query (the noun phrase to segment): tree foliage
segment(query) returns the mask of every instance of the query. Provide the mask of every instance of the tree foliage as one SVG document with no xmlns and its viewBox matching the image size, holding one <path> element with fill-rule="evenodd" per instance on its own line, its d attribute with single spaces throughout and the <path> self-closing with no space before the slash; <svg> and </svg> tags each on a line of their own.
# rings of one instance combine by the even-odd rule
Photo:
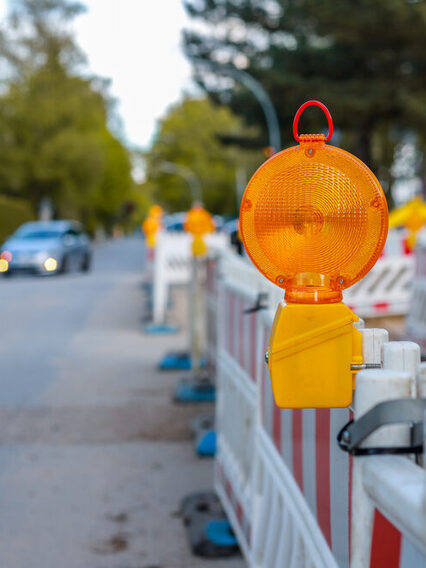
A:
<svg viewBox="0 0 426 568">
<path fill-rule="evenodd" d="M 0 34 L 0 54 L 9 66 L 0 100 L 0 192 L 9 196 L 27 199 L 36 210 L 41 199 L 48 197 L 54 204 L 57 216 L 79 218 L 91 229 L 98 223 L 111 226 L 120 214 L 120 209 L 131 191 L 130 161 L 127 151 L 108 129 L 107 123 L 111 105 L 104 80 L 80 77 L 79 69 L 84 59 L 67 28 L 68 21 L 83 9 L 81 3 L 65 0 L 16 0 L 7 28 Z"/>
<path fill-rule="evenodd" d="M 262 159 L 258 153 L 242 151 L 221 143 L 220 137 L 225 134 L 238 136 L 245 133 L 241 121 L 225 107 L 217 107 L 206 99 L 186 99 L 172 107 L 161 122 L 158 133 L 151 150 L 146 156 L 147 190 L 151 192 L 154 198 L 171 211 L 188 209 L 193 199 L 189 185 L 183 176 L 169 173 L 165 164 L 172 163 L 185 166 L 193 172 L 201 184 L 203 203 L 210 212 L 233 214 L 236 210 L 238 197 L 235 189 L 237 169 L 244 168 L 250 174 Z"/>
<path fill-rule="evenodd" d="M 426 2 L 415 0 L 183 0 L 188 13 L 204 23 L 203 32 L 187 30 L 184 38 L 186 54 L 194 61 L 198 83 L 213 99 L 228 102 L 234 112 L 244 116 L 247 122 L 265 130 L 264 118 L 257 102 L 249 92 L 237 84 L 229 86 L 209 80 L 211 73 L 195 62 L 201 59 L 242 66 L 262 84 L 270 95 L 279 116 L 284 143 L 291 143 L 291 123 L 296 109 L 305 101 L 313 98 L 322 100 L 332 111 L 335 124 L 343 136 L 341 143 L 369 164 L 389 187 L 392 183 L 391 166 L 396 145 L 403 132 L 414 132 L 419 146 L 426 149 Z M 312 131 L 324 123 L 319 111 L 311 110 L 304 115 L 301 124 L 302 131 Z"/>
</svg>

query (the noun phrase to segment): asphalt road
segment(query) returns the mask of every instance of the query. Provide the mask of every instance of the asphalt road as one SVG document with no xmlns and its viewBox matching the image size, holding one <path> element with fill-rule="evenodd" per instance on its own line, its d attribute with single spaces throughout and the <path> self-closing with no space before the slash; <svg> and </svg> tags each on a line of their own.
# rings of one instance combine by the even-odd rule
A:
<svg viewBox="0 0 426 568">
<path fill-rule="evenodd" d="M 54 277 L 15 277 L 0 279 L 1 316 L 0 367 L 0 568 L 193 568 L 212 564 L 190 555 L 181 522 L 176 513 L 180 498 L 190 491 L 212 488 L 212 461 L 196 459 L 188 435 L 187 420 L 200 409 L 177 407 L 170 402 L 172 390 L 179 374 L 160 375 L 154 368 L 163 351 L 186 346 L 185 334 L 163 339 L 142 335 L 143 300 L 142 283 L 144 253 L 142 239 L 132 238 L 96 246 L 93 270 L 88 274 L 73 273 Z M 215 568 L 242 567 L 242 560 L 215 561 Z"/>
</svg>

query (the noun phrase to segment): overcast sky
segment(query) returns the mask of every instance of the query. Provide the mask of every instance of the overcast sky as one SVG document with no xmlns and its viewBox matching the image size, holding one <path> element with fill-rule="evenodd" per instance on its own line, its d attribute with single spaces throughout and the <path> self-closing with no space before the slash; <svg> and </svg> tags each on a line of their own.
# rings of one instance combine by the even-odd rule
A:
<svg viewBox="0 0 426 568">
<path fill-rule="evenodd" d="M 180 46 L 182 28 L 190 22 L 185 13 L 180 0 L 81 0 L 88 8 L 86 13 L 76 18 L 74 26 L 77 42 L 88 57 L 90 69 L 93 73 L 112 79 L 111 94 L 119 100 L 118 111 L 124 124 L 126 142 L 141 147 L 148 146 L 155 131 L 156 120 L 162 116 L 169 105 L 179 99 L 183 91 L 193 90 L 190 79 L 190 67 L 182 53 Z M 6 0 L 0 0 L 0 12 L 4 17 Z"/>
</svg>

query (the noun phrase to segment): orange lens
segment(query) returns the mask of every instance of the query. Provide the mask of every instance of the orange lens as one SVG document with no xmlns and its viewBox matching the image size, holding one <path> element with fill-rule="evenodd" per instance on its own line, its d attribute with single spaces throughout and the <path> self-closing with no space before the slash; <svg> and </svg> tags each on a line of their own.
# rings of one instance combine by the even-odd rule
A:
<svg viewBox="0 0 426 568">
<path fill-rule="evenodd" d="M 150 207 L 148 212 L 148 216 L 151 217 L 161 218 L 163 214 L 163 210 L 161 206 L 157 205 L 154 205 Z"/>
<path fill-rule="evenodd" d="M 158 218 L 153 217 L 149 216 L 150 217 L 147 217 L 143 223 L 142 228 L 145 235 L 149 235 L 154 234 L 158 231 L 160 225 L 159 224 Z"/>
<path fill-rule="evenodd" d="M 326 145 L 323 135 L 300 135 L 300 145 L 285 150 L 273 156 L 258 169 L 247 186 L 241 205 L 240 224 L 244 245 L 250 257 L 259 270 L 270 280 L 286 290 L 286 300 L 290 302 L 313 303 L 325 303 L 341 301 L 341 290 L 354 284 L 370 270 L 379 257 L 386 240 L 388 224 L 388 213 L 386 199 L 378 181 L 369 168 L 353 155 L 338 148 Z"/>
<path fill-rule="evenodd" d="M 210 213 L 201 206 L 195 205 L 187 213 L 185 222 L 184 226 L 184 230 L 194 235 L 202 235 L 214 231 L 215 227 Z"/>
</svg>

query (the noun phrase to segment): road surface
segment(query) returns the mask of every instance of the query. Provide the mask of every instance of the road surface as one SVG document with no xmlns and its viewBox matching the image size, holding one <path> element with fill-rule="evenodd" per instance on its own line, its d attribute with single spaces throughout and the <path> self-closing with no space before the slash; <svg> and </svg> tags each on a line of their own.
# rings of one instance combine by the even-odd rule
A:
<svg viewBox="0 0 426 568">
<path fill-rule="evenodd" d="M 170 401 L 172 389 L 181 374 L 160 375 L 154 367 L 164 350 L 186 346 L 186 337 L 182 335 L 161 338 L 142 335 L 142 322 L 144 310 L 142 288 L 143 248 L 142 240 L 133 237 L 96 246 L 92 273 L 86 274 L 75 273 L 52 277 L 15 277 L 0 279 L 1 314 L 0 369 L 0 566 L 6 568 L 200 568 L 212 563 L 190 555 L 181 521 L 177 516 L 179 501 L 187 492 L 212 488 L 212 460 L 197 460 L 188 437 L 187 421 L 199 409 L 174 406 Z M 243 566 L 241 559 L 214 561 L 215 568 L 235 568 Z"/>
</svg>

